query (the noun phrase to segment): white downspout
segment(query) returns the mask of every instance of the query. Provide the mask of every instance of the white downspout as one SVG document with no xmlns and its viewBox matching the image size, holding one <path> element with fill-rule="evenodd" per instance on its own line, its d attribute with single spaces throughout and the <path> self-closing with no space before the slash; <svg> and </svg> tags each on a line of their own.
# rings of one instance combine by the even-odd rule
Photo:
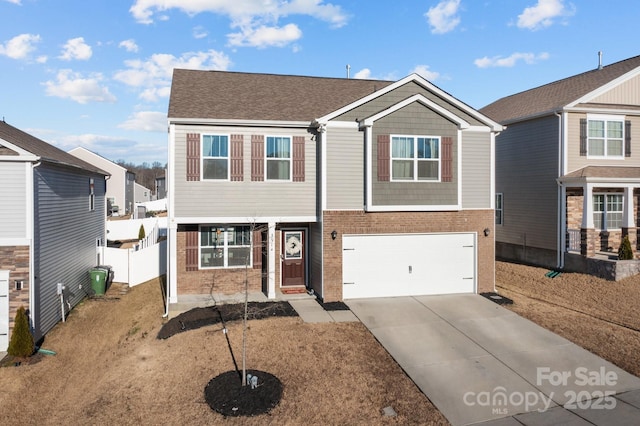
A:
<svg viewBox="0 0 640 426">
<path fill-rule="evenodd" d="M 561 270 L 564 266 L 566 239 L 566 208 L 565 199 L 566 189 L 563 183 L 557 180 L 558 188 L 558 213 L 557 230 L 558 234 L 557 245 L 557 268 Z M 564 154 L 565 150 L 563 132 L 564 126 L 563 117 L 564 113 L 555 112 L 555 114 L 558 118 L 558 146 L 559 150 L 558 155 L 558 176 L 561 178 L 564 174 Z"/>
</svg>

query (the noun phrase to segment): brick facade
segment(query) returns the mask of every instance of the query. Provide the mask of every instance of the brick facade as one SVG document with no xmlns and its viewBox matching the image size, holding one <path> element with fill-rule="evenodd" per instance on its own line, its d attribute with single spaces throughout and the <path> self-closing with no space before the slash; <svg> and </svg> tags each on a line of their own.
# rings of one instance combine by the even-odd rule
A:
<svg viewBox="0 0 640 426">
<path fill-rule="evenodd" d="M 477 256 L 478 262 L 477 277 L 478 293 L 494 291 L 495 263 L 494 210 L 466 210 L 462 211 L 434 212 L 386 212 L 366 213 L 362 211 L 323 211 L 323 257 L 324 261 L 323 278 L 323 300 L 329 302 L 342 300 L 342 251 L 341 236 L 345 234 L 383 234 L 406 233 L 451 232 L 477 232 Z M 333 241 L 330 234 L 335 229 L 339 237 Z M 487 227 L 490 231 L 489 236 L 485 238 L 484 231 Z"/>
<path fill-rule="evenodd" d="M 20 306 L 24 306 L 25 309 L 29 309 L 29 274 L 30 254 L 28 246 L 10 246 L 6 247 L 0 247 L 0 270 L 9 270 L 9 329 L 12 330 L 14 325 L 15 315 Z M 22 290 L 16 290 L 15 281 L 22 281 Z"/>
</svg>

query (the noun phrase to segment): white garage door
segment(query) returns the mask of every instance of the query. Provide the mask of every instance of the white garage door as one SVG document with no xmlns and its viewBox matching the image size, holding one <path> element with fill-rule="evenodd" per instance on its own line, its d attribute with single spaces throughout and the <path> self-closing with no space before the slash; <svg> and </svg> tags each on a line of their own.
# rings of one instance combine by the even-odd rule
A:
<svg viewBox="0 0 640 426">
<path fill-rule="evenodd" d="M 473 293 L 476 289 L 476 233 L 443 233 L 437 234 L 354 235 L 343 235 L 343 299 L 462 293 Z"/>
</svg>

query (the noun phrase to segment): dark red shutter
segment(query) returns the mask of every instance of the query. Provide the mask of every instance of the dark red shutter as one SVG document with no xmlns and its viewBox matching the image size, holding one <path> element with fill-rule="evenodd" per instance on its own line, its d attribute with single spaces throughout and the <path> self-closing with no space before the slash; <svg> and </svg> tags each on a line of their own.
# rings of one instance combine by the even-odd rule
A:
<svg viewBox="0 0 640 426">
<path fill-rule="evenodd" d="M 452 182 L 453 178 L 453 137 L 441 137 L 441 163 L 442 173 L 441 182 Z"/>
<path fill-rule="evenodd" d="M 264 181 L 264 135 L 252 135 L 251 142 L 251 181 Z"/>
<path fill-rule="evenodd" d="M 305 137 L 301 136 L 293 136 L 293 159 L 292 163 L 293 167 L 293 174 L 292 172 L 294 182 L 305 182 Z"/>
<path fill-rule="evenodd" d="M 390 135 L 378 135 L 377 140 L 377 157 L 378 181 L 390 181 Z"/>
<path fill-rule="evenodd" d="M 188 133 L 186 136 L 186 181 L 196 181 L 200 180 L 200 134 L 196 133 Z"/>
<path fill-rule="evenodd" d="M 185 261 L 186 271 L 197 271 L 199 268 L 199 258 L 198 254 L 199 250 L 199 230 L 197 226 L 188 226 L 185 230 Z"/>
<path fill-rule="evenodd" d="M 630 157 L 631 155 L 631 121 L 627 120 L 625 122 L 625 157 Z"/>
<path fill-rule="evenodd" d="M 230 135 L 230 142 L 230 173 L 231 181 L 243 181 L 243 147 L 244 139 L 243 135 Z"/>
<path fill-rule="evenodd" d="M 583 118 L 584 119 L 580 119 L 579 131 L 580 133 L 580 156 L 586 156 L 588 148 L 587 147 L 587 120 Z"/>
<path fill-rule="evenodd" d="M 253 269 L 262 269 L 262 255 L 263 251 L 262 240 L 262 232 L 259 230 L 255 230 L 253 233 L 253 239 L 252 243 L 253 247 Z"/>
</svg>

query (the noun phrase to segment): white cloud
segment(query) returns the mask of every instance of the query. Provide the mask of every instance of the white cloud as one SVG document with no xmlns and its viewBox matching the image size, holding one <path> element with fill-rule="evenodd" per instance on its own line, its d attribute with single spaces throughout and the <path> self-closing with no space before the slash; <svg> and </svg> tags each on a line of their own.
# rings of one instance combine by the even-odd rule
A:
<svg viewBox="0 0 640 426">
<path fill-rule="evenodd" d="M 117 126 L 120 128 L 128 130 L 133 130 L 157 132 L 167 132 L 167 117 L 166 112 L 142 111 L 134 113 L 129 119 Z"/>
<path fill-rule="evenodd" d="M 538 54 L 530 53 L 524 53 L 516 52 L 507 57 L 495 56 L 490 58 L 486 56 L 475 60 L 474 63 L 478 68 L 503 67 L 514 67 L 518 61 L 523 61 L 528 64 L 534 64 L 541 60 L 545 60 L 549 58 L 549 53 L 543 52 Z"/>
<path fill-rule="evenodd" d="M 575 7 L 568 8 L 564 5 L 563 0 L 538 0 L 537 5 L 525 8 L 523 12 L 518 17 L 517 27 L 534 30 L 550 26 L 553 24 L 555 18 L 566 16 L 572 16 L 575 12 Z"/>
<path fill-rule="evenodd" d="M 371 78 L 371 70 L 367 68 L 365 68 L 355 73 L 353 76 L 354 79 L 367 79 Z"/>
<path fill-rule="evenodd" d="M 429 81 L 433 81 L 437 80 L 440 76 L 440 73 L 430 70 L 428 65 L 418 65 L 409 73 L 415 73 L 423 77 L 424 78 Z"/>
<path fill-rule="evenodd" d="M 227 35 L 232 46 L 256 46 L 260 47 L 275 46 L 280 47 L 299 39 L 302 33 L 298 26 L 294 24 L 279 25 L 279 20 L 284 17 L 295 15 L 304 15 L 327 22 L 335 29 L 346 25 L 348 18 L 340 6 L 326 3 L 322 0 L 288 0 L 284 1 L 256 0 L 218 0 L 214 1 L 196 0 L 136 0 L 129 11 L 139 23 L 150 24 L 156 19 L 162 19 L 164 15 L 157 16 L 157 14 L 173 9 L 177 9 L 189 15 L 195 15 L 201 13 L 211 13 L 227 16 L 231 22 L 231 28 L 239 28 L 240 31 Z M 203 33 L 198 30 L 194 35 Z"/>
<path fill-rule="evenodd" d="M 202 39 L 207 37 L 208 36 L 208 32 L 204 27 L 200 26 L 197 26 L 193 28 L 192 33 L 194 38 L 197 39 Z"/>
<path fill-rule="evenodd" d="M 14 37 L 4 44 L 0 44 L 0 55 L 3 55 L 13 59 L 26 59 L 31 52 L 35 50 L 35 44 L 41 41 L 40 35 L 29 34 L 25 33 Z"/>
<path fill-rule="evenodd" d="M 174 68 L 193 69 L 202 69 L 225 70 L 229 68 L 231 62 L 228 56 L 214 50 L 203 52 L 188 52 L 179 57 L 169 54 L 155 54 L 146 60 L 131 60 L 125 61 L 126 69 L 117 71 L 113 78 L 129 86 L 141 89 L 140 97 L 148 101 L 155 101 L 169 96 L 170 84 Z"/>
<path fill-rule="evenodd" d="M 443 0 L 435 6 L 430 8 L 425 14 L 431 27 L 431 32 L 435 34 L 443 34 L 452 31 L 460 22 L 460 18 L 457 14 L 460 7 L 460 0 Z"/>
<path fill-rule="evenodd" d="M 110 93 L 108 87 L 100 85 L 103 79 L 102 75 L 98 73 L 92 74 L 85 79 L 80 73 L 75 73 L 71 70 L 65 69 L 58 72 L 55 81 L 48 81 L 44 83 L 47 95 L 62 98 L 68 98 L 81 104 L 85 104 L 91 102 L 106 102 L 111 103 L 116 101 L 116 97 Z"/>
<path fill-rule="evenodd" d="M 302 31 L 294 24 L 288 24 L 283 27 L 274 27 L 260 26 L 256 28 L 246 27 L 241 29 L 241 32 L 228 34 L 228 38 L 230 46 L 249 46 L 261 48 L 271 47 L 269 46 L 282 47 L 290 43 L 299 39 L 302 37 Z"/>
<path fill-rule="evenodd" d="M 17 5 L 21 5 L 21 0 L 4 0 L 10 3 L 16 4 Z"/>
<path fill-rule="evenodd" d="M 63 47 L 62 53 L 59 57 L 60 59 L 69 61 L 72 60 L 88 60 L 92 55 L 92 50 L 90 46 L 86 44 L 83 37 L 78 37 L 73 39 L 69 39 Z"/>
<path fill-rule="evenodd" d="M 126 51 L 131 52 L 138 52 L 139 48 L 134 39 L 128 39 L 124 40 L 119 43 L 119 47 L 123 47 Z"/>
</svg>

